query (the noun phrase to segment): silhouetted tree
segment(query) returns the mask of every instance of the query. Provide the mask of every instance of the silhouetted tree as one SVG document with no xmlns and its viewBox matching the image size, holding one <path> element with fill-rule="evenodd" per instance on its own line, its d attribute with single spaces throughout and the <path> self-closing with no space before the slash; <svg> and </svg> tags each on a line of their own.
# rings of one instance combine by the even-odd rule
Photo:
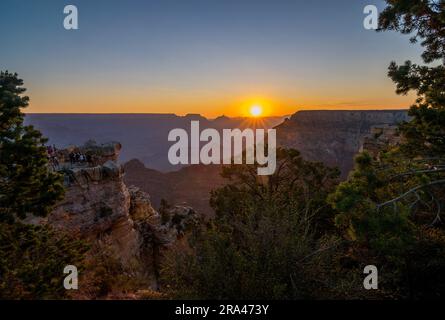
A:
<svg viewBox="0 0 445 320">
<path fill-rule="evenodd" d="M 35 299 L 62 298 L 66 296 L 67 292 L 63 286 L 63 270 L 66 265 L 72 264 L 77 265 L 80 270 L 84 254 L 87 250 L 87 246 L 82 242 L 71 238 L 46 226 L 34 226 L 24 224 L 20 221 L 29 215 L 40 216 L 46 216 L 56 202 L 63 197 L 62 177 L 58 174 L 49 171 L 48 166 L 47 152 L 44 145 L 46 141 L 39 132 L 32 127 L 24 125 L 24 115 L 21 110 L 28 106 L 29 98 L 22 95 L 26 90 L 22 87 L 23 82 L 17 75 L 7 72 L 0 72 L 0 79 L 0 299 Z"/>
<path fill-rule="evenodd" d="M 25 218 L 28 213 L 37 216 L 45 216 L 50 212 L 51 208 L 63 195 L 63 188 L 60 175 L 49 172 L 47 164 L 48 162 L 46 149 L 44 145 L 47 140 L 40 133 L 31 126 L 24 126 L 24 115 L 20 109 L 28 107 L 29 97 L 22 95 L 27 90 L 23 88 L 23 81 L 17 75 L 6 71 L 0 73 L 0 220 L 14 221 L 17 217 L 21 219 Z"/>
<path fill-rule="evenodd" d="M 431 66 L 421 66 L 408 61 L 399 67 L 396 62 L 392 62 L 389 68 L 389 76 L 396 84 L 397 88 L 396 93 L 405 95 L 413 90 L 417 95 L 416 103 L 411 107 L 409 115 L 413 117 L 411 121 L 401 126 L 401 131 L 407 140 L 402 147 L 404 152 L 409 156 L 436 157 L 445 157 L 445 151 L 445 12 L 445 1 L 405 0 L 397 1 L 387 1 L 388 5 L 380 17 L 380 31 L 393 30 L 412 35 L 411 40 L 414 43 L 420 40 L 424 50 L 422 57 L 426 63 L 437 62 L 442 63 Z"/>
</svg>

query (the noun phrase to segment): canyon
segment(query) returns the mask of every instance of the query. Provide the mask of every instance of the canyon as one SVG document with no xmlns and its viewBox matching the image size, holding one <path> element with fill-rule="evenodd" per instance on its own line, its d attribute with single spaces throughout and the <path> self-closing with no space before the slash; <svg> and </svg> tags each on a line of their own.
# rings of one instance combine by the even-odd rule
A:
<svg viewBox="0 0 445 320">
<path fill-rule="evenodd" d="M 208 119 L 200 115 L 194 114 L 179 116 L 172 114 L 26 114 L 25 123 L 32 125 L 42 132 L 45 137 L 49 138 L 49 144 L 54 144 L 60 148 L 65 148 L 71 145 L 82 145 L 89 140 L 93 140 L 99 144 L 114 141 L 121 143 L 123 147 L 120 153 L 119 162 L 124 163 L 136 158 L 148 167 L 163 172 L 175 171 L 181 169 L 185 165 L 172 165 L 168 159 L 168 151 L 172 144 L 168 140 L 169 131 L 176 129 L 184 129 L 189 135 L 191 121 L 199 121 L 201 129 L 215 129 L 221 134 L 224 129 L 270 129 L 281 123 L 285 117 L 266 117 L 257 121 L 244 117 L 232 118 L 221 116 L 215 119 Z"/>
<path fill-rule="evenodd" d="M 158 290 L 160 262 L 171 248 L 181 244 L 189 232 L 199 227 L 215 215 L 209 204 L 212 191 L 228 182 L 220 176 L 222 165 L 193 165 L 183 167 L 176 171 L 164 172 L 149 168 L 141 160 L 133 159 L 122 164 L 119 159 L 125 146 L 117 142 L 97 143 L 91 140 L 95 136 L 89 136 L 90 141 L 82 145 L 72 146 L 57 150 L 58 165 L 53 169 L 63 174 L 66 193 L 64 199 L 57 204 L 51 214 L 45 218 L 29 218 L 26 222 L 34 224 L 48 224 L 79 239 L 83 239 L 93 244 L 107 245 L 112 248 L 123 265 L 133 266 L 136 262 L 144 266 L 144 275 L 151 283 L 150 287 L 154 290 Z M 381 146 L 396 143 L 399 139 L 395 125 L 408 119 L 406 111 L 401 111 L 328 111 L 298 112 L 275 127 L 278 146 L 298 149 L 307 160 L 323 162 L 328 165 L 340 167 L 343 179 L 353 167 L 353 157 L 361 150 L 367 150 L 376 157 Z M 74 152 L 92 156 L 93 161 L 73 162 L 70 155 Z M 143 137 L 139 137 L 132 146 L 142 143 Z M 132 135 L 130 123 L 125 134 Z M 163 141 L 158 141 L 153 148 L 159 148 Z"/>
<path fill-rule="evenodd" d="M 390 131 L 392 136 L 395 134 L 394 126 L 409 119 L 406 110 L 387 110 L 383 111 L 302 111 L 296 113 L 276 127 L 278 147 L 295 148 L 301 152 L 305 159 L 325 163 L 326 165 L 339 167 L 341 171 L 341 178 L 345 179 L 353 167 L 355 156 L 365 144 L 367 149 L 372 149 L 371 145 L 379 142 L 369 137 L 382 130 Z M 162 199 L 172 203 L 176 201 L 187 203 L 205 216 L 212 216 L 213 212 L 209 204 L 211 190 L 218 188 L 226 182 L 220 175 L 222 166 L 214 165 L 192 165 L 173 172 L 163 173 L 147 167 L 139 160 L 133 159 L 124 165 L 126 182 L 138 186 L 152 196 L 152 200 L 155 206 L 159 206 Z M 381 140 L 387 135 L 382 135 Z"/>
<path fill-rule="evenodd" d="M 213 212 L 209 205 L 210 191 L 223 185 L 225 181 L 220 175 L 221 165 L 193 165 L 180 167 L 173 170 L 168 170 L 171 166 L 168 161 L 168 133 L 171 128 L 190 128 L 190 122 L 198 120 L 203 124 L 203 128 L 246 128 L 247 119 L 222 117 L 212 120 L 196 115 L 181 117 L 173 115 L 27 115 L 27 121 L 41 130 L 56 146 L 65 146 L 77 141 L 77 145 L 91 139 L 102 141 L 116 140 L 122 142 L 122 148 L 119 152 L 120 163 L 123 163 L 122 181 L 129 186 L 134 185 L 150 195 L 151 204 L 155 208 L 159 208 L 162 199 L 172 204 L 185 204 L 192 207 L 203 216 L 211 217 Z M 369 148 L 372 141 L 367 138 L 375 128 L 393 126 L 408 119 L 407 110 L 381 110 L 377 111 L 300 111 L 287 118 L 267 118 L 263 127 L 276 127 L 278 146 L 298 149 L 306 159 L 325 163 L 326 165 L 339 167 L 344 180 L 353 167 L 354 157 L 365 142 Z"/>
</svg>

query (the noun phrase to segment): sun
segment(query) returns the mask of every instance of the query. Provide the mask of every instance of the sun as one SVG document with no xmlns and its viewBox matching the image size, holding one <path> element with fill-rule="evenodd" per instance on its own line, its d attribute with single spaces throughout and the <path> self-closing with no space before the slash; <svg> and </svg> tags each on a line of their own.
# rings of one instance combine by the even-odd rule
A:
<svg viewBox="0 0 445 320">
<path fill-rule="evenodd" d="M 252 117 L 257 117 L 261 116 L 263 112 L 263 108 L 259 105 L 255 105 L 250 108 L 250 113 Z"/>
</svg>

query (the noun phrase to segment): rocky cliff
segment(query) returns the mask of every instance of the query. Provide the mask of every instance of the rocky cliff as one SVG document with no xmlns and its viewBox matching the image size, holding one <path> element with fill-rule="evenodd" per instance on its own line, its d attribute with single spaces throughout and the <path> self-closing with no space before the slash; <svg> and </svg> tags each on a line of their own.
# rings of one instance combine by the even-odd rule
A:
<svg viewBox="0 0 445 320">
<path fill-rule="evenodd" d="M 131 257 L 138 255 L 141 240 L 139 234 L 136 232 L 130 210 L 131 206 L 131 196 L 129 190 L 123 181 L 123 169 L 111 160 L 104 164 L 93 167 L 65 169 L 66 192 L 64 200 L 59 203 L 48 217 L 48 221 L 51 225 L 90 240 L 97 240 L 105 238 L 115 246 L 123 259 L 127 260 Z M 145 214 L 150 215 L 149 210 Z"/>
<path fill-rule="evenodd" d="M 301 111 L 296 113 L 280 125 L 276 127 L 277 133 L 278 145 L 294 148 L 300 151 L 306 159 L 314 161 L 320 161 L 330 166 L 338 166 L 342 172 L 342 176 L 345 178 L 352 168 L 354 157 L 360 149 L 364 141 L 364 138 L 370 134 L 373 127 L 392 125 L 408 120 L 407 112 L 404 110 L 380 110 L 376 111 Z"/>
<path fill-rule="evenodd" d="M 133 186 L 128 187 L 124 182 L 124 172 L 122 166 L 116 163 L 121 148 L 119 144 L 108 144 L 100 146 L 88 144 L 82 147 L 71 147 L 70 149 L 57 151 L 58 163 L 57 169 L 65 176 L 64 182 L 66 191 L 64 199 L 56 205 L 52 213 L 45 219 L 30 218 L 29 223 L 47 223 L 58 229 L 94 243 L 99 242 L 110 245 L 124 264 L 129 263 L 137 259 L 144 262 L 147 269 L 155 273 L 157 268 L 155 264 L 160 259 L 159 254 L 180 239 L 191 225 L 198 223 L 198 216 L 193 209 L 185 206 L 173 206 L 169 208 L 164 219 L 152 206 L 149 195 Z M 74 162 L 67 159 L 73 153 L 89 154 L 95 162 Z"/>
</svg>

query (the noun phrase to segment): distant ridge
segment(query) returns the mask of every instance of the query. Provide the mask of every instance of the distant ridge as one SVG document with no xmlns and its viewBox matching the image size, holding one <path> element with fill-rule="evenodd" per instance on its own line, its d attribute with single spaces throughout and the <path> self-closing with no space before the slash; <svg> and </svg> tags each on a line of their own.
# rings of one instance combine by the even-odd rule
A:
<svg viewBox="0 0 445 320">
<path fill-rule="evenodd" d="M 111 141 L 118 141 L 122 143 L 123 147 L 120 160 L 126 162 L 132 159 L 138 159 L 148 167 L 164 172 L 182 169 L 180 166 L 172 166 L 168 160 L 168 150 L 171 144 L 167 139 L 171 129 L 181 128 L 189 132 L 191 121 L 198 120 L 202 129 L 209 128 L 214 128 L 220 131 L 224 129 L 256 127 L 272 128 L 283 121 L 284 117 L 265 117 L 255 123 L 244 117 L 235 118 L 221 117 L 214 119 L 208 119 L 198 114 L 188 114 L 184 116 L 180 116 L 173 114 L 56 114 L 35 114 L 29 113 L 25 118 L 25 123 L 33 125 L 50 139 L 50 143 L 62 148 L 71 145 L 81 145 L 90 139 L 100 143 Z"/>
</svg>

